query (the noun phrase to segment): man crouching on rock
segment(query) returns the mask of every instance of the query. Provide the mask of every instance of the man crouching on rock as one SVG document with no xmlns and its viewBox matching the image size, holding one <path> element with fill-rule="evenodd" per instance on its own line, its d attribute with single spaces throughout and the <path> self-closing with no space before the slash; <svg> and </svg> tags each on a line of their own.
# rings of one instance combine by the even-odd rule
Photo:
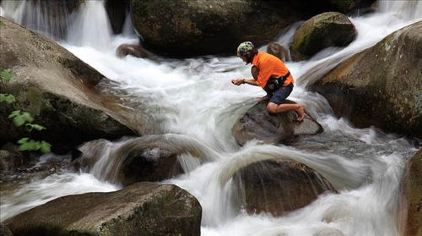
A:
<svg viewBox="0 0 422 236">
<path fill-rule="evenodd" d="M 267 111 L 271 113 L 278 113 L 293 110 L 297 113 L 298 117 L 297 120 L 302 121 L 305 115 L 304 106 L 301 104 L 290 104 L 284 103 L 286 98 L 289 96 L 293 89 L 293 77 L 283 62 L 278 58 L 268 53 L 258 51 L 251 42 L 247 41 L 240 44 L 237 49 L 237 54 L 244 62 L 252 64 L 251 73 L 254 78 L 242 79 L 235 79 L 231 81 L 235 85 L 248 84 L 262 87 L 267 93 L 268 97 L 270 100 L 267 106 Z"/>
</svg>

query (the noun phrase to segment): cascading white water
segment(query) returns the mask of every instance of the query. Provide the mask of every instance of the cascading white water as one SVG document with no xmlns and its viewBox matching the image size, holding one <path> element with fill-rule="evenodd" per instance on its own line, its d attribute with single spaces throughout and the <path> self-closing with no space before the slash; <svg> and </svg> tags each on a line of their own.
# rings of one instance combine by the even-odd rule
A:
<svg viewBox="0 0 422 236">
<path fill-rule="evenodd" d="M 74 45 L 81 46 L 88 46 L 99 50 L 103 50 L 111 47 L 112 42 L 112 31 L 104 5 L 104 1 L 86 1 L 84 6 L 77 12 L 72 16 L 73 20 L 69 28 L 67 36 L 67 42 Z"/>
<path fill-rule="evenodd" d="M 5 0 L 1 2 L 0 10 L 0 16 L 8 18 L 35 31 L 46 35 L 55 39 L 61 39 L 66 33 L 66 29 L 69 23 L 69 14 L 68 10 L 64 4 L 57 4 L 54 9 L 50 9 L 45 1 L 37 0 L 30 1 L 22 0 Z"/>
<path fill-rule="evenodd" d="M 101 1 L 93 1 L 82 9 L 72 23 L 76 27 L 69 31 L 83 40 L 71 39 L 61 43 L 64 47 L 111 79 L 119 83 L 119 87 L 131 94 L 131 99 L 144 103 L 165 132 L 176 133 L 191 137 L 190 143 L 199 142 L 219 154 L 202 165 L 185 163 L 186 174 L 164 182 L 176 184 L 189 191 L 200 201 L 203 211 L 201 234 L 206 236 L 223 235 L 301 235 L 395 236 L 400 234 L 396 215 L 401 175 L 405 160 L 416 150 L 405 140 L 393 135 L 384 134 L 372 129 L 355 129 L 346 120 L 335 118 L 326 100 L 322 97 L 304 89 L 305 85 L 317 79 L 344 59 L 373 45 L 391 32 L 422 18 L 421 1 L 382 1 L 378 3 L 380 10 L 373 14 L 351 18 L 358 31 L 358 38 L 347 47 L 327 49 L 307 61 L 287 63 L 297 82 L 290 99 L 306 104 L 306 108 L 325 129 L 324 134 L 304 140 L 298 147 L 274 146 L 251 142 L 239 150 L 231 134 L 231 128 L 236 120 L 264 93 L 258 88 L 250 86 L 231 86 L 230 79 L 249 76 L 249 69 L 237 58 L 200 58 L 180 60 L 164 60 L 158 62 L 130 57 L 120 59 L 114 56 L 114 51 L 120 43 L 136 42 L 136 38 L 118 36 L 107 42 L 98 51 L 98 37 L 91 37 L 108 31 L 108 20 L 104 18 L 104 7 Z M 249 215 L 235 208 L 236 201 L 241 201 L 236 184 L 230 177 L 242 166 L 264 159 L 273 159 L 285 158 L 302 162 L 318 171 L 340 189 L 339 194 L 325 194 L 309 205 L 282 217 L 274 217 L 265 214 Z M 118 187 L 102 182 L 93 182 L 90 174 L 72 174 L 72 178 L 55 176 L 25 186 L 17 193 L 20 197 L 17 201 L 14 196 L 1 197 L 1 220 L 10 217 L 24 210 L 60 196 L 89 191 L 88 188 L 78 187 L 79 181 L 93 187 L 98 187 L 94 191 L 112 191 Z M 104 149 L 103 159 L 97 163 L 98 173 L 105 170 L 110 152 Z M 286 46 L 291 38 L 291 30 L 278 40 Z M 82 30 L 85 24 L 95 25 L 100 32 Z M 21 14 L 4 8 L 6 14 Z M 61 190 L 64 183 L 74 187 Z M 37 188 L 37 193 L 27 190 Z M 45 199 L 40 203 L 39 198 Z"/>
</svg>

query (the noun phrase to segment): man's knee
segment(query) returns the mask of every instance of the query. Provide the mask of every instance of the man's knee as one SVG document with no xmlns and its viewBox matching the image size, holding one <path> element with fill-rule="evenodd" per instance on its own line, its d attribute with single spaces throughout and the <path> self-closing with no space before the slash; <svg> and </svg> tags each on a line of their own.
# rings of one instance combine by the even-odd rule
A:
<svg viewBox="0 0 422 236">
<path fill-rule="evenodd" d="M 267 108 L 266 106 L 268 112 L 271 113 L 276 113 L 277 111 L 277 107 L 278 105 L 274 103 L 271 103 L 271 102 L 267 104 Z"/>
</svg>

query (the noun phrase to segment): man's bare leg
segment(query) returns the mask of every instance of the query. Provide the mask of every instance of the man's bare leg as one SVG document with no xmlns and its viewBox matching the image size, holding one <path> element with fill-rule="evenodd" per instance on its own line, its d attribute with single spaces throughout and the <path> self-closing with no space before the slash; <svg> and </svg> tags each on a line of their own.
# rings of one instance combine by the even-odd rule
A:
<svg viewBox="0 0 422 236">
<path fill-rule="evenodd" d="M 284 112 L 288 111 L 293 110 L 298 114 L 298 121 L 302 121 L 304 119 L 305 115 L 304 106 L 301 104 L 278 104 L 271 102 L 269 102 L 267 106 L 267 111 L 271 113 L 277 113 Z"/>
</svg>

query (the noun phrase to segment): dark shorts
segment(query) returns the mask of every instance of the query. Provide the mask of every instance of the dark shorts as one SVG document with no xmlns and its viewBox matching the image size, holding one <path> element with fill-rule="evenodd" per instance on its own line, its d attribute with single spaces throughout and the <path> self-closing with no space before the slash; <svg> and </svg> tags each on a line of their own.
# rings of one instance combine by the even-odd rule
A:
<svg viewBox="0 0 422 236">
<path fill-rule="evenodd" d="M 289 96 L 293 89 L 293 84 L 291 84 L 287 86 L 283 86 L 273 92 L 270 98 L 270 102 L 272 102 L 276 104 L 280 104 L 284 102 L 287 97 Z"/>
</svg>

